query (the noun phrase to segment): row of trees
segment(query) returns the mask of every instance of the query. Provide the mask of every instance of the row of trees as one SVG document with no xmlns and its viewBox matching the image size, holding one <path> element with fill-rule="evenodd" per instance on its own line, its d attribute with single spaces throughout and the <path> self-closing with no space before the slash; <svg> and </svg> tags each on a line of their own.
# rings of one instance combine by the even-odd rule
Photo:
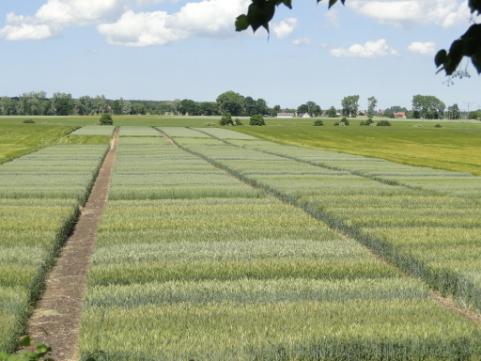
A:
<svg viewBox="0 0 481 361">
<path fill-rule="evenodd" d="M 331 117 L 336 117 L 341 115 L 345 117 L 356 117 L 360 115 L 366 115 L 371 118 L 377 115 L 394 118 L 396 113 L 406 113 L 407 117 L 418 119 L 458 119 L 465 116 L 474 119 L 481 119 L 481 110 L 462 114 L 457 103 L 448 107 L 440 100 L 434 96 L 417 95 L 413 97 L 411 110 L 401 106 L 392 106 L 381 112 L 377 110 L 378 101 L 374 96 L 367 99 L 367 111 L 360 111 L 360 95 L 354 95 L 343 97 L 340 110 L 333 106 L 323 112 L 319 105 L 313 101 L 309 101 L 295 109 L 283 109 L 278 104 L 271 109 L 263 98 L 255 99 L 249 96 L 246 97 L 233 91 L 228 91 L 218 96 L 215 102 L 199 102 L 189 99 L 170 101 L 157 101 L 127 100 L 123 99 L 111 100 L 103 96 L 90 97 L 86 95 L 75 100 L 70 93 L 56 93 L 49 99 L 45 92 L 34 92 L 26 93 L 18 97 L 0 97 L 0 115 L 91 115 L 107 113 L 112 113 L 116 115 L 171 114 L 206 116 L 229 114 L 233 116 L 251 116 L 255 115 L 274 116 L 282 112 L 296 113 L 300 115 L 308 114 L 312 117 L 324 116 Z"/>
</svg>

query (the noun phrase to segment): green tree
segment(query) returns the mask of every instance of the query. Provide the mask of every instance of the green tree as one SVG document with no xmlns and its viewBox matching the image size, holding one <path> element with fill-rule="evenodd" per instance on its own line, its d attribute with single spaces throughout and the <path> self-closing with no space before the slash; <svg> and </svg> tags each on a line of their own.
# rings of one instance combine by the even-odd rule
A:
<svg viewBox="0 0 481 361">
<path fill-rule="evenodd" d="M 93 114 L 94 110 L 94 99 L 89 96 L 83 96 L 78 99 L 76 107 L 77 107 L 77 113 L 80 115 L 89 115 Z"/>
<path fill-rule="evenodd" d="M 434 96 L 415 95 L 412 102 L 413 112 L 413 116 L 417 119 L 439 119 L 443 118 L 444 112 L 446 107 L 444 103 L 436 97 Z"/>
<path fill-rule="evenodd" d="M 343 116 L 350 117 L 357 117 L 359 110 L 359 102 L 360 96 L 358 95 L 354 95 L 350 96 L 347 96 L 343 98 L 342 103 L 342 112 Z"/>
<path fill-rule="evenodd" d="M 228 91 L 218 96 L 216 101 L 219 109 L 221 113 L 228 113 L 234 116 L 244 115 L 246 108 L 245 98 L 241 95 L 233 91 Z"/>
<path fill-rule="evenodd" d="M 307 103 L 303 104 L 298 107 L 297 112 L 301 114 L 309 114 L 311 117 L 316 116 L 320 116 L 322 112 L 321 107 L 316 103 L 312 101 L 308 101 Z"/>
<path fill-rule="evenodd" d="M 71 94 L 63 93 L 54 93 L 51 102 L 53 106 L 55 109 L 56 115 L 69 115 L 73 114 L 75 104 Z"/>
<path fill-rule="evenodd" d="M 436 54 L 435 61 L 436 66 L 447 75 L 454 75 L 461 61 L 465 56 L 470 58 L 479 75 L 481 72 L 481 24 L 473 24 L 468 29 L 459 39 L 453 42 L 449 50 L 441 50 Z M 235 25 L 237 31 L 243 31 L 251 27 L 255 33 L 262 26 L 269 32 L 269 24 L 275 14 L 277 6 L 282 5 L 292 8 L 292 0 L 251 0 L 247 13 L 238 16 Z M 466 0 L 470 9 L 473 14 L 481 14 L 481 0 Z M 336 4 L 339 0 L 328 0 L 329 8 Z M 345 4 L 346 0 L 340 0 L 341 4 Z M 323 0 L 315 0 L 319 3 Z"/>
<path fill-rule="evenodd" d="M 335 107 L 333 106 L 331 106 L 327 111 L 327 116 L 331 118 L 333 118 L 337 117 L 337 111 Z"/>
<path fill-rule="evenodd" d="M 368 99 L 368 107 L 367 114 L 369 118 L 373 118 L 375 116 L 375 112 L 377 105 L 378 102 L 376 98 L 374 96 L 369 98 Z"/>
<path fill-rule="evenodd" d="M 178 105 L 177 110 L 183 115 L 187 115 L 185 114 L 192 115 L 198 115 L 200 112 L 200 108 L 196 102 L 192 100 L 188 99 L 183 99 Z"/>
<path fill-rule="evenodd" d="M 217 115 L 219 114 L 218 109 L 217 103 L 213 102 L 202 102 L 200 105 L 200 111 L 201 115 L 208 116 Z"/>
<path fill-rule="evenodd" d="M 456 120 L 456 119 L 460 119 L 460 110 L 458 104 L 454 104 L 449 107 L 448 108 L 447 113 L 448 111 L 448 118 Z"/>
</svg>

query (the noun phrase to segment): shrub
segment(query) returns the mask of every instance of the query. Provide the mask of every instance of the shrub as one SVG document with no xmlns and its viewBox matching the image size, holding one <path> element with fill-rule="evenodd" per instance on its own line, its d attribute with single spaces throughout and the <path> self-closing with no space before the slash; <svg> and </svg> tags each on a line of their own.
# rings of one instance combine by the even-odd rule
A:
<svg viewBox="0 0 481 361">
<path fill-rule="evenodd" d="M 234 125 L 237 126 L 241 126 L 243 125 L 240 119 L 239 118 L 235 118 L 237 119 L 234 119 Z"/>
<path fill-rule="evenodd" d="M 234 125 L 231 114 L 230 113 L 226 113 L 224 114 L 223 114 L 221 119 L 219 123 L 221 126 L 225 126 Z"/>
<path fill-rule="evenodd" d="M 314 122 L 314 126 L 323 126 L 324 124 L 322 120 L 317 120 Z"/>
<path fill-rule="evenodd" d="M 255 115 L 251 117 L 250 120 L 249 124 L 252 126 L 263 126 L 266 124 L 263 116 L 261 115 Z"/>
<path fill-rule="evenodd" d="M 374 122 L 372 119 L 372 118 L 367 119 L 369 120 L 361 121 L 360 124 L 362 126 L 370 126 L 375 123 Z"/>
<path fill-rule="evenodd" d="M 391 126 L 391 123 L 389 121 L 385 120 L 382 120 L 377 122 L 377 126 Z"/>
<path fill-rule="evenodd" d="M 437 124 L 433 127 L 437 128 L 441 128 L 444 127 L 440 124 Z"/>
<path fill-rule="evenodd" d="M 333 124 L 336 126 L 349 126 L 350 124 L 349 120 L 345 117 L 344 116 L 341 120 Z"/>
<path fill-rule="evenodd" d="M 106 113 L 104 115 L 103 113 L 99 121 L 99 125 L 113 125 L 113 120 L 111 115 Z"/>
<path fill-rule="evenodd" d="M 25 124 L 34 124 L 35 122 L 34 120 L 30 119 L 26 119 L 22 122 Z"/>
</svg>

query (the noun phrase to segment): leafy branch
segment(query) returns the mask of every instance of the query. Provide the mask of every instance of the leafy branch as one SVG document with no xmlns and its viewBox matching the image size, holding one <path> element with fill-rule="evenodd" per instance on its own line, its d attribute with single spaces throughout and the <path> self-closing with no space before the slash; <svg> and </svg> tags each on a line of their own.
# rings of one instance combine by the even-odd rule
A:
<svg viewBox="0 0 481 361">
<path fill-rule="evenodd" d="M 481 24 L 473 24 L 469 28 L 460 38 L 453 42 L 449 50 L 440 50 L 435 57 L 435 64 L 438 68 L 438 72 L 444 71 L 449 77 L 455 73 L 464 57 L 470 58 L 473 65 L 479 74 L 481 74 Z M 274 16 L 278 6 L 283 5 L 292 10 L 292 0 L 251 0 L 247 13 L 238 16 L 235 25 L 237 31 L 243 31 L 251 27 L 254 32 L 262 27 L 269 31 L 269 24 Z M 481 15 L 481 0 L 466 0 L 473 16 Z M 346 0 L 327 0 L 329 8 L 339 2 L 345 5 Z M 319 3 L 324 0 L 315 0 Z"/>
<path fill-rule="evenodd" d="M 48 346 L 43 344 L 40 344 L 34 347 L 32 345 L 30 337 L 23 337 L 20 341 L 19 346 L 24 350 L 14 354 L 8 354 L 0 352 L 0 361 L 53 361 L 53 359 L 49 358 L 48 355 L 52 349 Z"/>
</svg>

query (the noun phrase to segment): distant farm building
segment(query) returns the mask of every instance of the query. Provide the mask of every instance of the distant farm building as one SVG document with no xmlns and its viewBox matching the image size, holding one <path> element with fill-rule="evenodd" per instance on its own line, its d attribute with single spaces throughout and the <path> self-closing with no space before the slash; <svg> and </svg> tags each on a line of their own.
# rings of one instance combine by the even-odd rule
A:
<svg viewBox="0 0 481 361">
<path fill-rule="evenodd" d="M 294 113 L 284 112 L 282 112 L 277 114 L 277 118 L 284 119 L 289 119 L 294 118 L 296 114 Z"/>
<path fill-rule="evenodd" d="M 303 113 L 301 117 L 305 119 L 311 118 L 311 115 L 308 113 Z"/>
<path fill-rule="evenodd" d="M 397 112 L 395 113 L 394 114 L 394 118 L 399 119 L 407 119 L 407 117 L 406 112 Z"/>
</svg>

